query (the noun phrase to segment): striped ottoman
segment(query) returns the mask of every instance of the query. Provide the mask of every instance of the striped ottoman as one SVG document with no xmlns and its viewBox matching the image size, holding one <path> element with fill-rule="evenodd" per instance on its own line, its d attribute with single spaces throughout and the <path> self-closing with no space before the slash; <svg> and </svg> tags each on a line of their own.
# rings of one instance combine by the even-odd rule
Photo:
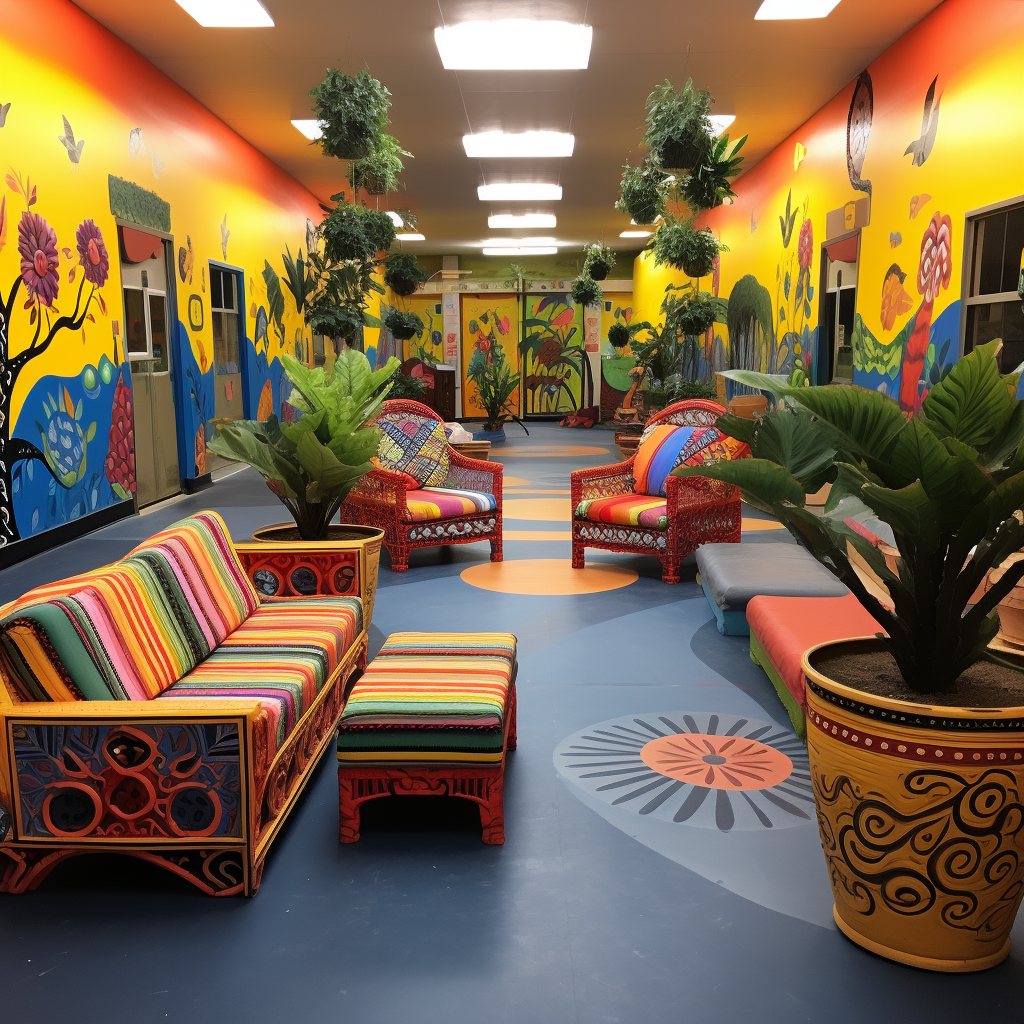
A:
<svg viewBox="0 0 1024 1024">
<path fill-rule="evenodd" d="M 508 633 L 396 633 L 391 636 L 351 691 L 338 728 L 340 839 L 344 844 L 359 841 L 360 806 L 368 800 L 391 795 L 450 795 L 466 798 L 479 804 L 484 843 L 504 843 L 503 778 L 506 752 L 516 747 L 516 637 Z"/>
</svg>

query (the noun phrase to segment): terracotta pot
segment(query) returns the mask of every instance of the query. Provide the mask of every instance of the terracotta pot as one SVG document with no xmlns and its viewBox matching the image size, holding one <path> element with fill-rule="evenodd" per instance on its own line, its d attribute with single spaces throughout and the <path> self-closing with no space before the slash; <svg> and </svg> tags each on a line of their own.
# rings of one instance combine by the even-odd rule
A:
<svg viewBox="0 0 1024 1024">
<path fill-rule="evenodd" d="M 1024 646 L 1024 581 L 1017 583 L 1011 591 L 999 603 L 997 607 L 1000 623 L 1000 635 L 1013 645 Z M 987 592 L 1002 576 L 1009 567 L 1024 557 L 1024 552 L 1015 552 L 998 567 L 991 570 L 981 589 L 981 593 Z"/>
<path fill-rule="evenodd" d="M 337 592 L 324 583 L 315 561 L 320 556 L 340 551 L 357 550 L 359 561 L 360 594 L 363 604 L 364 628 L 368 630 L 371 623 L 377 585 L 380 554 L 384 536 L 384 531 L 373 527 L 351 524 L 331 524 L 327 540 L 321 541 L 306 541 L 298 538 L 295 523 L 270 524 L 253 532 L 252 541 L 271 544 L 296 556 L 308 553 L 310 565 L 302 565 L 312 573 L 310 594 L 333 594 Z"/>
<path fill-rule="evenodd" d="M 748 419 L 754 419 L 756 415 L 764 414 L 767 409 L 767 398 L 762 395 L 737 395 L 730 400 L 729 407 L 729 412 L 736 416 Z"/>
<path fill-rule="evenodd" d="M 808 751 L 821 840 L 834 895 L 834 920 L 846 936 L 868 950 L 898 962 L 936 971 L 969 972 L 995 966 L 1009 954 L 1011 932 L 1024 886 L 1024 708 L 980 709 L 926 705 L 873 696 L 833 681 L 814 666 L 822 651 L 864 653 L 881 649 L 879 640 L 866 639 L 817 646 L 804 654 Z"/>
</svg>

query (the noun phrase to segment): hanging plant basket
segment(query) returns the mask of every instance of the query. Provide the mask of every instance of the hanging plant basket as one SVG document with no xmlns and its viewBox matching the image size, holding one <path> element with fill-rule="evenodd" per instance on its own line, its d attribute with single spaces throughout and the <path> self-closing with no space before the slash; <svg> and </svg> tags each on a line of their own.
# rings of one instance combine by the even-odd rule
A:
<svg viewBox="0 0 1024 1024">
<path fill-rule="evenodd" d="M 342 339 L 349 343 L 358 336 L 365 323 L 363 311 L 358 307 L 333 304 L 329 299 L 325 298 L 310 307 L 307 317 L 311 332 L 333 339 Z"/>
<path fill-rule="evenodd" d="M 399 176 L 404 169 L 403 157 L 411 158 L 411 154 L 402 149 L 397 139 L 383 132 L 366 158 L 353 161 L 349 167 L 347 178 L 354 191 L 360 187 L 371 195 L 379 196 L 399 190 L 400 185 Z"/>
<path fill-rule="evenodd" d="M 615 204 L 617 209 L 630 215 L 637 225 L 652 225 L 660 216 L 664 215 L 667 191 L 664 174 L 653 166 L 633 167 L 626 165 L 620 184 L 620 198 Z"/>
<path fill-rule="evenodd" d="M 586 247 L 583 270 L 583 274 L 589 275 L 595 281 L 605 280 L 617 260 L 615 250 L 601 243 L 594 243 Z"/>
<path fill-rule="evenodd" d="M 698 297 L 687 299 L 677 308 L 675 322 L 681 334 L 699 337 L 704 335 L 716 322 L 717 312 L 715 303 L 707 293 L 702 293 Z"/>
<path fill-rule="evenodd" d="M 365 70 L 351 76 L 331 67 L 323 80 L 308 93 L 314 100 L 313 111 L 322 128 L 322 136 L 318 141 L 326 155 L 348 160 L 358 160 L 370 155 L 388 123 L 387 115 L 391 93 Z"/>
<path fill-rule="evenodd" d="M 340 203 L 324 220 L 322 227 L 326 256 L 332 262 L 372 258 L 377 252 L 388 249 L 394 240 L 395 226 L 386 213 L 347 203 Z"/>
<path fill-rule="evenodd" d="M 384 276 L 385 285 L 390 288 L 395 295 L 406 297 L 413 294 L 419 286 L 427 281 L 428 276 L 420 267 L 416 258 L 413 254 L 401 252 L 388 253 L 385 261 Z"/>
<path fill-rule="evenodd" d="M 404 312 L 394 309 L 389 309 L 384 314 L 382 318 L 384 324 L 396 340 L 407 340 L 423 331 L 423 321 L 416 313 Z"/>
<path fill-rule="evenodd" d="M 573 302 L 585 307 L 599 302 L 603 296 L 602 288 L 587 274 L 582 274 L 573 281 L 570 294 Z"/>
<path fill-rule="evenodd" d="M 709 229 L 696 230 L 691 221 L 675 221 L 664 224 L 657 232 L 651 243 L 657 265 L 666 264 L 681 270 L 689 277 L 700 278 L 712 273 L 714 262 L 722 247 Z"/>
<path fill-rule="evenodd" d="M 620 350 L 628 346 L 631 339 L 629 327 L 624 323 L 620 322 L 616 322 L 609 327 L 607 337 L 609 342 L 615 349 Z"/>
<path fill-rule="evenodd" d="M 692 80 L 688 79 L 683 89 L 677 92 L 668 80 L 654 89 L 647 99 L 647 126 L 644 140 L 650 151 L 652 161 L 665 170 L 677 170 L 695 168 L 706 160 L 711 150 L 714 136 L 709 114 L 712 98 L 706 90 L 698 91 L 693 90 Z"/>
</svg>

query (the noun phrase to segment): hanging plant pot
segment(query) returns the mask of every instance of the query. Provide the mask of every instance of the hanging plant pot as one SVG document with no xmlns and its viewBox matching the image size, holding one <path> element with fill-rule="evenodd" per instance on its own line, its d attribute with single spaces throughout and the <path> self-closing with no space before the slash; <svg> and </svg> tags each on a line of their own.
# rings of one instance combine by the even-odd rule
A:
<svg viewBox="0 0 1024 1024">
<path fill-rule="evenodd" d="M 618 210 L 628 213 L 638 226 L 653 224 L 665 211 L 667 188 L 664 174 L 655 167 L 647 166 L 635 168 L 626 165 L 620 184 L 620 197 L 615 205 Z"/>
<path fill-rule="evenodd" d="M 407 340 L 422 332 L 424 328 L 423 321 L 416 313 L 404 312 L 394 309 L 389 309 L 381 318 L 385 326 L 391 333 L 396 340 Z"/>
<path fill-rule="evenodd" d="M 611 267 L 608 263 L 599 260 L 595 260 L 589 266 L 589 274 L 594 281 L 602 281 L 606 279 L 610 271 Z"/>
<path fill-rule="evenodd" d="M 368 156 L 380 138 L 387 123 L 387 111 L 390 104 L 390 92 L 364 70 L 351 77 L 332 67 L 325 77 L 309 94 L 314 100 L 313 111 L 322 128 L 322 135 L 318 141 L 326 155 L 348 160 L 358 160 Z"/>
<path fill-rule="evenodd" d="M 667 264 L 681 270 L 689 277 L 700 278 L 712 274 L 715 259 L 723 248 L 708 228 L 696 230 L 691 221 L 680 220 L 665 223 L 659 228 L 651 242 L 656 264 Z"/>
<path fill-rule="evenodd" d="M 420 267 L 416 258 L 413 254 L 401 252 L 392 252 L 386 257 L 384 271 L 384 282 L 396 295 L 405 297 L 413 294 L 419 286 L 427 281 L 428 276 Z"/>
<path fill-rule="evenodd" d="M 801 663 L 807 680 L 806 709 L 808 752 L 821 840 L 835 899 L 834 919 L 849 939 L 880 956 L 921 968 L 950 972 L 978 971 L 1000 963 L 1009 953 L 1011 931 L 1024 888 L 1024 828 L 1008 825 L 1024 814 L 1024 707 L 978 708 L 917 703 L 870 694 L 832 679 L 839 659 L 856 661 L 886 650 L 879 640 L 867 639 L 822 645 L 806 652 Z"/>
</svg>

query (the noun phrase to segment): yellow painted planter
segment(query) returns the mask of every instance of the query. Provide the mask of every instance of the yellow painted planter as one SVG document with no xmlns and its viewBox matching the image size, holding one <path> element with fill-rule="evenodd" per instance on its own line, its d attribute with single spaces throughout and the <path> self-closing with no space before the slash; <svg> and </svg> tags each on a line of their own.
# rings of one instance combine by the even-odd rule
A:
<svg viewBox="0 0 1024 1024">
<path fill-rule="evenodd" d="M 851 940 L 879 955 L 921 968 L 951 972 L 979 971 L 999 963 L 1009 954 L 1011 931 L 1024 888 L 1024 708 L 972 709 L 915 704 L 866 694 L 831 680 L 813 667 L 816 652 L 841 646 L 851 651 L 880 649 L 876 639 L 821 645 L 805 653 L 807 741 L 821 839 L 834 895 L 836 924 Z"/>
</svg>

